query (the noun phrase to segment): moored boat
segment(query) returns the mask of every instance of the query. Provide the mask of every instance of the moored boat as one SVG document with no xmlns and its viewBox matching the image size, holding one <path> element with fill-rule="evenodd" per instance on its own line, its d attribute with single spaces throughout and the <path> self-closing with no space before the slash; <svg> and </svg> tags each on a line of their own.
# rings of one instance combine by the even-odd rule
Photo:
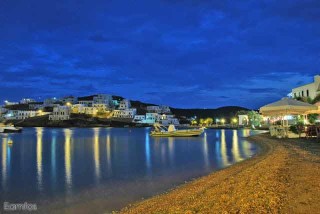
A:
<svg viewBox="0 0 320 214">
<path fill-rule="evenodd" d="M 177 130 L 174 125 L 169 125 L 168 129 L 164 126 L 160 124 L 156 123 L 155 125 L 154 123 L 154 129 L 155 130 L 151 131 L 150 136 L 157 137 L 191 137 L 200 136 L 204 131 L 204 129 L 203 128 L 197 129 L 189 129 Z"/>
<path fill-rule="evenodd" d="M 22 128 L 20 127 L 16 127 L 12 125 L 8 125 L 0 124 L 0 133 L 17 133 L 22 132 Z"/>
</svg>

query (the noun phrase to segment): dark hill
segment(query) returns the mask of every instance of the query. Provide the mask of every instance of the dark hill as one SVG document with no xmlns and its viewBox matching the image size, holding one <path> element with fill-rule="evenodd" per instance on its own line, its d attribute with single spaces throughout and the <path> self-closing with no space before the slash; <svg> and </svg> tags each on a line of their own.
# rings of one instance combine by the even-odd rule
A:
<svg viewBox="0 0 320 214">
<path fill-rule="evenodd" d="M 228 121 L 229 120 L 233 117 L 235 117 L 237 112 L 241 110 L 249 110 L 247 109 L 242 107 L 234 106 L 225 106 L 227 107 L 222 107 L 215 109 L 185 109 L 171 108 L 171 110 L 175 115 L 180 117 L 181 116 L 192 117 L 196 116 L 198 118 L 208 118 L 208 117 L 216 119 L 219 118 L 224 118 Z"/>
</svg>

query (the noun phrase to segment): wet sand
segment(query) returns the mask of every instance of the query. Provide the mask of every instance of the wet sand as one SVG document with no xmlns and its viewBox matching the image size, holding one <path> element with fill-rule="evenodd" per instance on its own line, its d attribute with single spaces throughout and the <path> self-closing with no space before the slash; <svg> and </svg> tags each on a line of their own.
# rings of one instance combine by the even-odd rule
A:
<svg viewBox="0 0 320 214">
<path fill-rule="evenodd" d="M 248 160 L 241 162 L 230 167 L 200 178 L 180 186 L 168 192 L 134 204 L 122 209 L 120 213 L 320 213 L 320 142 L 315 139 L 276 139 L 272 138 L 267 134 L 256 135 L 247 139 L 260 145 L 262 150 L 254 157 Z"/>
</svg>

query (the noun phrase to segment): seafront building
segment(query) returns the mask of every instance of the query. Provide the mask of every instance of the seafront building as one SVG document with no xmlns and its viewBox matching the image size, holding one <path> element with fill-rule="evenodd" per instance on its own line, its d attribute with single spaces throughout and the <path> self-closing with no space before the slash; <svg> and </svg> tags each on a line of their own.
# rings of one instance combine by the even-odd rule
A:
<svg viewBox="0 0 320 214">
<path fill-rule="evenodd" d="M 115 118 L 123 118 L 134 119 L 134 118 L 136 114 L 136 110 L 135 108 L 132 108 L 128 109 L 124 109 L 114 110 L 112 114 L 112 117 Z"/>
<path fill-rule="evenodd" d="M 11 102 L 7 100 L 5 102 L 5 106 L 10 106 L 20 104 L 17 102 Z"/>
<path fill-rule="evenodd" d="M 9 110 L 5 116 L 6 119 L 13 120 L 23 120 L 28 118 L 37 116 L 37 111 L 33 110 Z"/>
<path fill-rule="evenodd" d="M 49 99 L 45 99 L 44 102 L 43 106 L 46 107 L 56 107 L 63 104 L 63 103 L 58 100 L 59 99 L 53 98 L 47 98 Z"/>
<path fill-rule="evenodd" d="M 314 75 L 314 81 L 311 83 L 297 87 L 297 88 L 292 89 L 292 95 L 294 98 L 303 97 L 314 99 L 319 93 L 320 91 L 320 75 L 316 75 L 315 77 Z"/>
<path fill-rule="evenodd" d="M 241 126 L 245 126 L 249 125 L 249 119 L 248 115 L 238 115 L 238 125 Z"/>
<path fill-rule="evenodd" d="M 59 107 L 55 107 L 54 106 L 53 111 L 51 115 L 49 115 L 49 120 L 58 121 L 69 120 L 70 118 L 71 111 L 71 107 L 67 106 L 57 106 Z"/>
<path fill-rule="evenodd" d="M 135 116 L 137 113 L 137 109 L 135 108 L 131 108 L 131 102 L 128 100 L 126 99 L 122 99 L 124 100 L 120 101 L 118 109 L 112 111 L 112 117 L 115 118 L 130 119 L 134 120 Z"/>
<path fill-rule="evenodd" d="M 77 97 L 71 96 L 67 96 L 60 99 L 60 100 L 64 105 L 69 104 L 69 105 L 72 104 L 76 104 L 78 100 L 77 101 Z"/>
<path fill-rule="evenodd" d="M 118 109 L 121 110 L 126 110 L 130 108 L 131 106 L 131 104 L 129 100 L 125 99 L 121 100 L 123 101 L 120 101 Z"/>
<path fill-rule="evenodd" d="M 30 102 L 29 104 L 28 102 L 29 109 L 34 110 L 43 109 L 44 105 L 44 102 Z"/>
<path fill-rule="evenodd" d="M 133 108 L 130 101 L 117 96 L 113 96 L 105 94 L 94 95 L 81 97 L 67 96 L 60 99 L 54 98 L 45 99 L 43 102 L 37 102 L 30 98 L 21 99 L 20 103 L 12 103 L 7 101 L 4 107 L 0 109 L 1 117 L 12 120 L 24 120 L 31 117 L 43 116 L 49 114 L 48 119 L 51 121 L 63 121 L 71 119 L 71 114 L 83 114 L 93 117 L 108 118 L 112 120 L 123 120 L 127 122 L 130 121 L 135 123 L 151 125 L 155 123 L 159 123 L 165 125 L 171 125 L 169 124 L 179 125 L 179 120 L 175 116 L 171 114 L 171 110 L 168 106 L 160 105 L 140 106 L 139 109 L 140 114 L 137 114 L 138 110 L 137 108 Z M 145 114 L 141 114 L 141 112 L 146 112 Z"/>
<path fill-rule="evenodd" d="M 36 102 L 34 99 L 30 98 L 25 98 L 21 99 L 19 103 L 22 104 L 27 104 Z"/>
<path fill-rule="evenodd" d="M 155 105 L 151 105 L 153 106 L 147 106 L 147 112 L 153 113 L 164 114 L 170 114 L 171 112 L 171 111 L 169 106 L 160 105 L 162 106 Z"/>
</svg>

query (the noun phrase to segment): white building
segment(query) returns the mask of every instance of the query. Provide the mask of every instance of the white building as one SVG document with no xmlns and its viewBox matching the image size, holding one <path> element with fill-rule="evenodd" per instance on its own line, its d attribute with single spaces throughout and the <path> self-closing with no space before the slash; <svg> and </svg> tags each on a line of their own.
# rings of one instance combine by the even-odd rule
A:
<svg viewBox="0 0 320 214">
<path fill-rule="evenodd" d="M 6 114 L 5 113 L 9 110 L 0 106 L 0 115 Z"/>
<path fill-rule="evenodd" d="M 114 110 L 112 114 L 112 117 L 117 118 L 130 118 L 134 119 L 134 118 L 136 114 L 136 109 L 134 108 L 128 108 L 130 109 L 120 110 L 122 109 L 116 110 Z"/>
<path fill-rule="evenodd" d="M 154 123 L 159 121 L 160 120 L 159 116 L 160 117 L 158 113 L 146 113 L 146 116 L 145 123 L 150 124 L 154 124 Z"/>
<path fill-rule="evenodd" d="M 89 107 L 92 107 L 93 105 L 93 96 L 88 96 L 84 97 L 79 97 L 78 100 L 78 104 Z"/>
<path fill-rule="evenodd" d="M 73 104 L 77 103 L 77 98 L 73 96 L 68 96 L 64 97 L 60 99 L 63 104 Z"/>
<path fill-rule="evenodd" d="M 109 107 L 113 106 L 112 105 L 112 97 L 111 95 L 103 94 L 98 94 L 94 96 L 93 99 L 93 103 L 96 104 L 103 104 L 108 106 Z"/>
<path fill-rule="evenodd" d="M 45 99 L 43 105 L 45 107 L 57 107 L 61 104 L 59 103 L 60 101 L 58 99 L 54 98 L 48 98 L 50 99 Z"/>
<path fill-rule="evenodd" d="M 161 108 L 158 106 L 147 106 L 147 112 L 152 113 L 161 113 Z"/>
<path fill-rule="evenodd" d="M 179 120 L 176 118 L 168 118 L 166 119 L 162 119 L 158 122 L 161 124 L 165 126 L 172 125 L 170 124 L 176 125 L 180 125 Z"/>
<path fill-rule="evenodd" d="M 78 99 L 78 103 L 85 106 L 92 107 L 96 104 L 103 104 L 107 106 L 109 107 L 107 108 L 111 108 L 112 104 L 112 97 L 111 95 L 103 94 L 99 94 L 90 96 L 83 97 L 79 97 Z"/>
<path fill-rule="evenodd" d="M 167 114 L 171 113 L 170 107 L 168 106 L 161 105 L 160 107 L 162 115 L 163 114 Z"/>
<path fill-rule="evenodd" d="M 49 115 L 49 120 L 57 121 L 62 120 L 62 121 L 64 120 L 68 120 L 70 119 L 71 109 L 70 107 L 66 106 L 61 106 L 57 107 L 54 107 L 52 115 Z"/>
<path fill-rule="evenodd" d="M 85 114 L 89 115 L 94 116 L 97 114 L 98 110 L 96 107 L 91 106 L 91 107 L 79 104 L 78 107 L 78 111 L 77 113 L 81 114 Z"/>
<path fill-rule="evenodd" d="M 159 115 L 158 120 L 159 123 L 163 125 L 167 126 L 171 124 L 176 125 L 180 125 L 179 121 L 178 119 L 173 116 L 175 115 L 171 115 L 161 114 L 163 115 Z"/>
<path fill-rule="evenodd" d="M 131 104 L 129 100 L 125 99 L 124 98 L 121 102 L 120 100 L 119 107 L 118 109 L 121 110 L 125 110 L 130 108 L 131 106 Z"/>
<path fill-rule="evenodd" d="M 36 102 L 34 99 L 30 98 L 24 98 L 20 100 L 20 104 L 27 104 Z"/>
<path fill-rule="evenodd" d="M 138 123 L 145 123 L 146 116 L 144 115 L 135 115 L 133 122 Z"/>
<path fill-rule="evenodd" d="M 319 94 L 320 90 L 320 77 L 319 75 L 315 75 L 317 76 L 314 76 L 314 82 L 292 89 L 292 95 L 294 98 L 301 97 L 308 97 L 312 99 L 313 99 Z"/>
<path fill-rule="evenodd" d="M 112 109 L 109 104 L 93 104 L 93 107 L 97 109 L 98 112 L 107 113 L 105 112 L 110 112 Z"/>
<path fill-rule="evenodd" d="M 170 107 L 168 106 L 160 105 L 162 106 L 147 106 L 147 112 L 152 113 L 167 114 L 171 113 Z"/>
<path fill-rule="evenodd" d="M 249 124 L 249 120 L 248 115 L 238 115 L 238 125 L 241 126 L 247 126 Z"/>
<path fill-rule="evenodd" d="M 8 106 L 20 104 L 16 102 L 11 102 L 7 100 L 5 102 L 4 100 L 5 106 Z"/>
<path fill-rule="evenodd" d="M 9 110 L 5 115 L 4 117 L 9 120 L 11 119 L 12 120 L 23 120 L 28 118 L 37 116 L 37 111 L 33 110 Z"/>
<path fill-rule="evenodd" d="M 28 103 L 29 107 L 29 109 L 33 110 L 42 109 L 44 107 L 44 103 L 42 102 L 30 102 L 32 103 Z"/>
</svg>

